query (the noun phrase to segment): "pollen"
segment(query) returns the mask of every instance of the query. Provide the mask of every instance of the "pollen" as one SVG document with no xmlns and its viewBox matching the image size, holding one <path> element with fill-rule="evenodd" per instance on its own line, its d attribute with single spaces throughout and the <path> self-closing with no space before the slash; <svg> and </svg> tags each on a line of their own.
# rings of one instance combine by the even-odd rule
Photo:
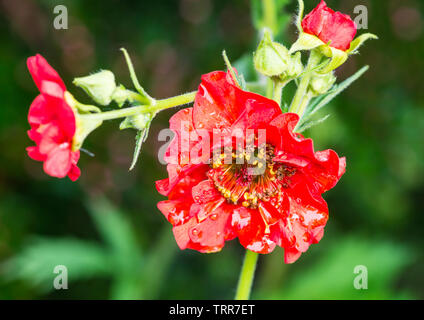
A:
<svg viewBox="0 0 424 320">
<path fill-rule="evenodd" d="M 274 147 L 268 144 L 264 147 L 256 147 L 246 152 L 240 149 L 237 150 L 237 154 L 234 150 L 227 150 L 228 153 L 221 152 L 216 154 L 212 167 L 208 172 L 208 176 L 214 184 L 217 191 L 231 204 L 237 205 L 241 204 L 243 207 L 257 209 L 260 201 L 269 201 L 274 197 L 280 195 L 282 191 L 290 186 L 290 178 L 296 173 L 296 169 L 273 161 L 274 157 Z M 231 155 L 232 163 L 222 163 L 221 159 L 228 159 Z M 243 159 L 242 164 L 239 159 Z"/>
</svg>

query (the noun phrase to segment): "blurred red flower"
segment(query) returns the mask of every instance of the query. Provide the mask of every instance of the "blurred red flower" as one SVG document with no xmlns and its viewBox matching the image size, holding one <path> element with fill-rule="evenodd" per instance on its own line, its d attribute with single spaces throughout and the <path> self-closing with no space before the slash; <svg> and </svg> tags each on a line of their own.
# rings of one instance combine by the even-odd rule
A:
<svg viewBox="0 0 424 320">
<path fill-rule="evenodd" d="M 335 186 L 345 171 L 345 158 L 341 158 L 332 150 L 314 152 L 313 141 L 293 132 L 299 118 L 297 114 L 282 113 L 277 103 L 262 96 L 241 90 L 233 81 L 229 73 L 213 72 L 203 76 L 195 100 L 194 107 L 181 110 L 170 119 L 170 128 L 175 134 L 164 157 L 167 164 L 168 178 L 156 182 L 157 190 L 169 199 L 158 203 L 158 207 L 172 225 L 175 238 L 181 250 L 188 248 L 204 252 L 215 252 L 221 250 L 226 240 L 238 238 L 241 244 L 249 250 L 260 253 L 271 253 L 277 244 L 285 249 L 285 263 L 293 263 L 312 243 L 316 243 L 323 237 L 323 230 L 328 218 L 328 207 L 321 194 Z M 244 131 L 266 129 L 266 152 L 261 149 L 259 143 L 255 143 L 253 153 L 241 152 L 232 140 L 221 148 L 211 137 L 218 132 L 226 134 L 239 130 Z M 201 162 L 188 151 L 199 150 L 208 147 L 206 158 L 211 159 L 212 163 Z M 249 161 L 249 154 L 255 155 L 260 161 L 237 163 L 236 159 L 240 156 Z M 224 161 L 229 147 L 231 161 Z M 262 168 L 261 175 L 255 172 Z"/>
<path fill-rule="evenodd" d="M 28 156 L 35 160 L 44 162 L 44 171 L 51 176 L 61 178 L 68 176 L 73 181 L 77 180 L 80 175 L 80 169 L 76 166 L 80 155 L 80 151 L 72 151 L 72 143 L 76 130 L 76 120 L 75 115 L 72 109 L 66 102 L 64 96 L 66 88 L 62 80 L 58 74 L 41 55 L 38 54 L 27 59 L 27 66 L 40 93 L 32 103 L 29 110 L 28 119 L 31 128 L 28 132 L 29 138 L 37 144 L 27 148 Z"/>
<path fill-rule="evenodd" d="M 350 45 L 356 34 L 357 30 L 355 23 L 348 15 L 333 11 L 332 9 L 327 7 L 326 3 L 322 0 L 320 4 L 302 20 L 302 27 L 304 32 L 316 36 L 326 44 L 330 42 L 329 46 L 345 51 L 349 49 Z"/>
</svg>

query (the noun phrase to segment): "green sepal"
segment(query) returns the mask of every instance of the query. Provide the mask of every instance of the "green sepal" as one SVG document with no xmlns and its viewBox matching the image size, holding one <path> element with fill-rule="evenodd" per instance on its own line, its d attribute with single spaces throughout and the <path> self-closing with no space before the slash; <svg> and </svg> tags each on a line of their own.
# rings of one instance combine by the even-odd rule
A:
<svg viewBox="0 0 424 320">
<path fill-rule="evenodd" d="M 313 95 L 314 96 L 318 96 L 327 93 L 333 86 L 336 81 L 336 77 L 335 77 L 333 72 L 325 73 L 323 74 L 315 72 L 311 78 L 309 85 L 309 89 Z"/>
<path fill-rule="evenodd" d="M 136 137 L 136 144 L 135 148 L 132 162 L 129 170 L 132 170 L 135 166 L 138 160 L 140 153 L 142 145 L 147 138 L 151 123 L 156 114 L 147 113 L 125 118 L 123 122 L 119 125 L 121 130 L 131 128 L 138 130 Z"/>
<path fill-rule="evenodd" d="M 303 19 L 304 9 L 304 4 L 303 0 L 298 0 L 298 4 L 299 8 L 298 10 L 298 14 L 296 18 L 296 26 L 300 34 L 303 33 L 303 29 L 302 28 L 301 23 Z"/>
<path fill-rule="evenodd" d="M 305 50 L 311 50 L 325 45 L 325 43 L 317 37 L 313 35 L 307 33 L 301 32 L 297 40 L 292 46 L 289 51 L 289 54 L 292 54 L 298 51 Z"/>
<path fill-rule="evenodd" d="M 102 120 L 90 118 L 83 115 L 77 115 L 76 118 L 76 129 L 74 137 L 73 136 L 72 149 L 74 151 L 79 150 L 82 146 L 84 141 L 88 135 L 101 125 L 102 125 L 103 121 Z"/>
<path fill-rule="evenodd" d="M 133 170 L 139 158 L 141 151 L 142 144 L 144 143 L 147 138 L 150 126 L 149 124 L 149 126 L 142 130 L 139 130 L 137 134 L 135 139 L 136 141 L 135 149 L 134 150 L 133 159 L 129 169 L 129 171 Z"/>
<path fill-rule="evenodd" d="M 318 72 L 323 74 L 328 73 L 334 70 L 343 64 L 348 58 L 348 54 L 345 52 L 341 50 L 326 45 L 320 48 L 321 53 L 322 52 L 331 59 L 327 65 L 321 69 L 316 72 Z M 330 53 L 328 55 L 328 49 Z"/>
<path fill-rule="evenodd" d="M 359 51 L 357 51 L 362 44 L 366 41 L 370 39 L 378 39 L 378 36 L 375 35 L 370 33 L 366 33 L 356 38 L 351 42 L 350 47 L 346 52 L 349 54 L 355 54 Z"/>
<path fill-rule="evenodd" d="M 64 95 L 64 98 L 67 104 L 69 105 L 73 112 L 75 117 L 76 130 L 73 138 L 72 145 L 72 150 L 76 151 L 80 149 L 86 137 L 104 122 L 100 119 L 89 117 L 89 113 L 97 113 L 101 111 L 100 109 L 94 106 L 86 105 L 80 103 L 74 98 L 70 92 L 66 91 Z"/>
<path fill-rule="evenodd" d="M 155 99 L 150 96 L 144 89 L 140 84 L 136 75 L 135 72 L 131 59 L 126 49 L 124 48 L 119 49 L 123 52 L 130 74 L 131 79 L 135 88 L 140 95 L 142 99 L 146 101 L 141 101 L 139 102 L 144 102 L 147 104 L 153 104 L 155 103 Z"/>
</svg>

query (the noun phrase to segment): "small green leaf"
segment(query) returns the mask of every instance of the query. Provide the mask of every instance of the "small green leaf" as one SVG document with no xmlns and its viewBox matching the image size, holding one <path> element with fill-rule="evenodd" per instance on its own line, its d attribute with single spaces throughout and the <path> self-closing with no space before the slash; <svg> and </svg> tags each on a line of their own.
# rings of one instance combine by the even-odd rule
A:
<svg viewBox="0 0 424 320">
<path fill-rule="evenodd" d="M 295 128 L 295 130 L 294 131 L 298 133 L 302 133 L 302 132 L 315 126 L 322 123 L 330 117 L 330 114 L 327 115 L 320 119 L 312 121 L 310 121 L 301 125 L 299 128 Z"/>
<path fill-rule="evenodd" d="M 142 145 L 145 141 L 146 140 L 148 135 L 149 127 L 139 131 L 138 132 L 136 136 L 136 144 L 131 165 L 129 169 L 130 171 L 133 170 L 139 158 L 140 152 L 141 154 L 141 149 Z"/>
<path fill-rule="evenodd" d="M 233 68 L 227 55 L 225 50 L 223 50 L 222 55 L 227 68 L 230 72 L 233 79 L 236 84 L 240 87 L 240 81 Z"/>
<path fill-rule="evenodd" d="M 121 122 L 120 127 L 121 130 L 131 128 L 138 130 L 136 137 L 136 144 L 131 165 L 129 171 L 133 170 L 139 158 L 140 153 L 142 145 L 147 139 L 151 123 L 156 114 L 147 113 L 146 114 L 142 114 L 125 118 L 123 122 Z"/>
<path fill-rule="evenodd" d="M 303 123 L 307 121 L 310 117 L 330 102 L 339 94 L 343 91 L 364 74 L 369 68 L 369 66 L 364 66 L 353 75 L 339 84 L 334 86 L 333 89 L 326 94 L 318 97 L 311 103 L 306 112 L 302 118 Z"/>
<path fill-rule="evenodd" d="M 355 39 L 351 42 L 350 47 L 346 52 L 349 54 L 355 54 L 359 48 L 364 42 L 370 39 L 378 39 L 378 36 L 375 35 L 370 33 L 365 33 Z"/>
</svg>

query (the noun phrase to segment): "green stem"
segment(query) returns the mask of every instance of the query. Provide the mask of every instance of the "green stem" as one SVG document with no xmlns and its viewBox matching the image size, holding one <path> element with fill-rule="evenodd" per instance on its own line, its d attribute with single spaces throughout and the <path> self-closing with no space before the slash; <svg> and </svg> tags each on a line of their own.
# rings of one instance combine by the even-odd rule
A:
<svg viewBox="0 0 424 320">
<path fill-rule="evenodd" d="M 278 79 L 274 80 L 273 81 L 274 85 L 273 92 L 273 96 L 272 94 L 273 100 L 275 100 L 277 102 L 280 107 L 281 107 L 282 97 L 283 89 L 285 86 L 289 81 L 282 81 Z"/>
<path fill-rule="evenodd" d="M 301 119 L 306 109 L 309 104 L 309 103 L 312 98 L 312 94 L 309 92 L 307 92 L 304 97 L 297 111 L 296 112 L 299 116 Z"/>
<path fill-rule="evenodd" d="M 258 257 L 258 253 L 253 252 L 247 249 L 239 279 L 237 290 L 235 298 L 237 300 L 247 300 L 249 299 L 255 271 Z"/>
<path fill-rule="evenodd" d="M 308 87 L 312 76 L 312 71 L 315 66 L 320 62 L 321 56 L 319 53 L 314 50 L 312 50 L 310 54 L 308 62 L 305 73 L 301 80 L 288 112 L 298 113 L 300 116 L 299 111 L 301 107 L 302 102 L 307 92 Z"/>
<path fill-rule="evenodd" d="M 144 105 L 115 110 L 99 113 L 88 114 L 80 115 L 82 117 L 89 119 L 108 120 L 126 117 L 144 113 L 154 113 L 170 108 L 182 105 L 193 102 L 197 91 L 192 92 L 181 95 L 174 97 L 161 100 L 157 100 L 154 104 L 148 105 Z"/>
<path fill-rule="evenodd" d="M 265 26 L 269 28 L 272 32 L 276 32 L 277 24 L 277 18 L 276 13 L 275 0 L 262 0 L 263 7 L 263 11 Z"/>
</svg>

